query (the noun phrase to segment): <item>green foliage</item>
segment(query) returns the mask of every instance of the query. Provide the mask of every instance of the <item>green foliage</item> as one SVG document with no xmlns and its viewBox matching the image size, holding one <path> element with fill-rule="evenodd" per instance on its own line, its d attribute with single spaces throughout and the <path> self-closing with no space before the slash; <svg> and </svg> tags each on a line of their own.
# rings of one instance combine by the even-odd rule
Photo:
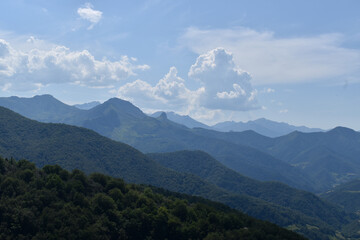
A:
<svg viewBox="0 0 360 240">
<path fill-rule="evenodd" d="M 1 165 L 4 170 L 0 178 L 0 239 L 100 239 L 160 239 L 295 239 L 305 239 L 299 235 L 270 223 L 254 219 L 220 204 L 199 198 L 174 193 L 152 187 L 127 184 L 123 181 L 100 174 L 93 174 L 89 177 L 79 170 L 75 170 L 70 173 L 58 166 L 46 166 L 41 170 L 31 167 L 31 163 L 24 160 L 17 162 L 0 158 Z M 78 188 L 80 183 L 83 188 Z"/>
<path fill-rule="evenodd" d="M 56 190 L 56 196 L 60 197 L 72 191 L 78 193 L 74 199 L 78 206 L 85 206 L 92 202 L 84 197 L 90 186 L 86 183 L 84 174 L 78 171 L 69 172 L 62 170 L 60 166 L 69 170 L 80 169 L 86 173 L 98 172 L 116 177 L 121 177 L 130 182 L 149 184 L 171 190 L 200 196 L 223 203 L 243 211 L 255 217 L 271 221 L 282 226 L 296 225 L 297 232 L 318 232 L 317 228 L 307 229 L 306 222 L 316 226 L 324 233 L 333 233 L 336 226 L 343 222 L 343 217 L 337 210 L 331 213 L 333 209 L 312 203 L 318 203 L 317 198 L 304 203 L 304 194 L 295 194 L 290 203 L 285 197 L 292 193 L 286 186 L 273 184 L 260 186 L 251 183 L 240 186 L 227 178 L 222 182 L 206 179 L 186 173 L 179 173 L 163 167 L 128 145 L 110 140 L 86 129 L 59 124 L 45 124 L 29 120 L 4 108 L 0 108 L 0 130 L 2 134 L 0 141 L 0 154 L 5 156 L 28 159 L 40 167 L 49 164 L 59 164 L 57 166 L 44 167 L 45 174 L 58 174 L 64 185 L 57 179 L 36 179 L 35 183 L 38 188 L 48 188 L 40 196 L 43 203 L 48 204 L 53 197 L 50 193 Z M 166 151 L 178 149 L 202 149 L 212 153 L 226 165 L 261 179 L 274 178 L 300 187 L 307 179 L 287 164 L 252 148 L 241 146 L 213 135 L 218 133 L 209 131 L 203 134 L 196 130 L 191 130 L 164 119 L 160 121 L 146 116 L 128 102 L 114 99 L 83 114 L 76 124 L 91 128 L 102 134 L 118 140 L 123 140 L 146 151 Z M 124 196 L 117 194 L 118 199 L 113 198 L 117 207 L 123 209 L 126 203 L 134 206 L 151 205 L 140 196 L 126 189 L 123 181 L 111 179 L 96 173 L 92 178 L 97 189 L 105 188 L 107 195 L 112 188 L 118 188 Z M 21 172 L 20 179 L 30 181 L 35 177 L 26 172 Z M 3 190 L 8 194 L 19 194 L 15 184 L 13 188 Z M 0 171 L 6 171 L 0 161 Z M 258 191 L 268 188 L 274 191 Z M 174 230 L 177 224 L 174 220 Z"/>
<path fill-rule="evenodd" d="M 329 235 L 336 236 L 336 230 L 341 230 L 342 227 L 352 221 L 353 217 L 346 213 L 339 207 L 324 201 L 315 195 L 311 193 L 295 189 L 278 182 L 261 182 L 243 176 L 236 172 L 225 167 L 209 155 L 200 151 L 180 151 L 171 153 L 163 153 L 147 154 L 153 159 L 157 161 L 164 166 L 179 172 L 193 174 L 224 189 L 234 194 L 242 194 L 266 201 L 266 203 L 276 209 L 275 214 L 268 208 L 265 212 L 266 205 L 257 204 L 257 209 L 247 209 L 247 204 L 234 205 L 234 207 L 257 218 L 269 220 L 276 219 L 276 222 L 282 226 L 287 226 L 295 224 L 297 226 L 294 230 L 312 239 L 326 239 Z M 317 227 L 309 229 L 307 225 L 312 225 Z M 267 215 L 271 212 L 272 216 Z"/>
<path fill-rule="evenodd" d="M 347 212 L 354 213 L 360 213 L 360 179 L 359 179 L 346 183 L 342 184 L 325 193 L 321 194 L 320 196 L 329 201 L 339 205 L 343 207 Z"/>
<path fill-rule="evenodd" d="M 70 170 L 79 169 L 86 173 L 101 172 L 90 176 L 98 189 L 105 188 L 106 193 L 115 188 L 119 189 L 124 196 L 112 194 L 118 207 L 125 208 L 124 203 L 150 205 L 139 196 L 131 191 L 127 193 L 124 182 L 119 179 L 112 179 L 102 174 L 106 174 L 116 177 L 120 177 L 130 182 L 148 184 L 174 191 L 200 196 L 224 203 L 230 206 L 246 212 L 252 216 L 273 222 L 282 226 L 288 226 L 303 218 L 286 208 L 274 205 L 257 198 L 232 193 L 200 178 L 191 174 L 176 172 L 164 167 L 135 149 L 125 144 L 113 141 L 87 129 L 60 124 L 45 124 L 27 119 L 4 108 L 0 108 L 0 130 L 4 136 L 0 140 L 0 154 L 9 157 L 23 158 L 28 159 L 40 167 L 44 166 L 43 171 L 48 175 L 55 174 L 61 178 L 37 179 L 36 183 L 39 188 L 47 188 L 50 192 L 56 190 L 58 197 L 72 191 L 85 195 L 89 187 L 85 180 L 85 175 L 77 170 L 69 173 L 61 168 Z M 154 124 L 155 129 L 161 130 L 162 134 L 166 134 L 167 122 L 160 122 L 154 119 L 141 115 L 141 111 L 133 108 L 127 104 L 120 106 L 131 108 L 126 114 L 115 108 L 119 103 L 116 99 L 106 104 L 108 112 L 115 111 L 125 120 L 135 116 L 136 119 L 143 119 L 150 124 Z M 85 206 L 90 202 L 85 200 L 78 193 L 74 199 L 77 205 Z M 51 199 L 47 191 L 41 195 L 43 202 L 48 203 Z M 105 106 L 97 106 L 93 117 L 99 116 Z M 33 179 L 28 173 L 21 173 L 22 179 Z M 24 168 L 33 168 L 23 163 L 19 163 Z M 148 131 L 146 123 L 141 129 Z M 310 218 L 305 221 L 314 223 Z M 156 127 L 156 123 L 162 125 Z"/>
<path fill-rule="evenodd" d="M 358 159 L 360 152 L 359 146 L 360 142 L 360 133 L 348 128 L 338 127 L 327 132 L 308 133 L 294 132 L 287 135 L 275 138 L 269 138 L 256 133 L 252 131 L 223 133 L 199 129 L 196 130 L 197 134 L 204 136 L 209 136 L 226 141 L 230 143 L 252 147 L 269 154 L 302 170 L 311 180 L 312 190 L 317 193 L 326 191 L 330 189 L 335 185 L 341 184 L 360 177 L 360 163 Z"/>
</svg>

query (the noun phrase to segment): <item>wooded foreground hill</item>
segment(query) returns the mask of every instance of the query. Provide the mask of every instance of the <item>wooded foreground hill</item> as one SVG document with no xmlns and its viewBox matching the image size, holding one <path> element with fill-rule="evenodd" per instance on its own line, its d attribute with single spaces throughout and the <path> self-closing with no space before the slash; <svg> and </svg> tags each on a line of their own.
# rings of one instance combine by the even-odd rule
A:
<svg viewBox="0 0 360 240">
<path fill-rule="evenodd" d="M 130 239 L 175 239 L 257 239 L 261 240 L 294 239 L 306 239 L 299 235 L 267 222 L 254 219 L 223 205 L 198 198 L 173 193 L 152 187 L 130 184 L 126 184 L 123 180 L 96 173 L 86 176 L 83 172 L 76 170 L 69 172 L 56 165 L 54 166 L 46 165 L 41 170 L 36 168 L 34 164 L 24 160 L 17 161 L 0 159 L 0 239 Z"/>
</svg>

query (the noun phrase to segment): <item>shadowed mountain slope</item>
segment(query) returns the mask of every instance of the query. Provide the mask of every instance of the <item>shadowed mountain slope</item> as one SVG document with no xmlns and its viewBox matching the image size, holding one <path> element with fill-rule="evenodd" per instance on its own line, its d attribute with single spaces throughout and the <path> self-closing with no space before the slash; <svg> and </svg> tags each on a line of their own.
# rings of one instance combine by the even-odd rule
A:
<svg viewBox="0 0 360 240">
<path fill-rule="evenodd" d="M 261 118 L 253 121 L 243 122 L 234 122 L 232 121 L 222 122 L 212 126 L 212 129 L 220 131 L 227 132 L 231 131 L 240 132 L 250 130 L 254 131 L 262 135 L 270 137 L 277 137 L 288 134 L 294 131 L 307 132 L 320 132 L 324 130 L 317 128 L 310 128 L 303 126 L 296 126 L 290 125 L 286 123 L 273 121 L 263 118 Z"/>
<path fill-rule="evenodd" d="M 134 183 L 143 183 L 165 188 L 172 191 L 196 195 L 224 203 L 231 207 L 241 210 L 252 216 L 271 221 L 283 226 L 287 226 L 298 222 L 302 218 L 300 226 L 306 226 L 306 223 L 313 223 L 326 229 L 332 229 L 324 223 L 313 218 L 308 217 L 301 213 L 245 194 L 236 194 L 223 189 L 192 174 L 177 172 L 164 167 L 135 149 L 125 144 L 111 140 L 85 128 L 81 128 L 62 124 L 42 123 L 25 118 L 7 109 L 0 107 L 0 131 L 1 135 L 0 144 L 0 155 L 8 158 L 13 157 L 17 159 L 28 159 L 40 167 L 50 164 L 56 164 L 69 170 L 79 169 L 87 173 L 98 172 L 121 178 Z"/>
<path fill-rule="evenodd" d="M 337 204 L 343 207 L 346 211 L 359 214 L 360 212 L 360 179 L 358 179 L 340 185 L 329 191 L 320 195 L 320 196 L 329 201 Z"/>
<path fill-rule="evenodd" d="M 274 157 L 290 164 L 295 167 L 304 171 L 312 181 L 316 192 L 322 192 L 328 190 L 337 185 L 360 177 L 360 133 L 348 128 L 338 127 L 326 132 L 308 133 L 294 132 L 287 135 L 276 138 L 271 138 L 263 136 L 252 131 L 224 133 L 202 129 L 195 129 L 199 135 L 205 136 L 209 136 L 236 144 L 246 145 L 267 153 Z"/>
<path fill-rule="evenodd" d="M 0 132 L 2 136 L 0 140 L 0 155 L 7 157 L 14 157 L 18 159 L 28 159 L 40 167 L 49 164 L 57 164 L 69 170 L 77 168 L 87 173 L 99 172 L 123 178 L 129 182 L 150 184 L 156 186 L 183 193 L 201 196 L 206 198 L 224 203 L 229 206 L 243 211 L 249 215 L 276 223 L 282 226 L 287 226 L 313 239 L 327 239 L 327 235 L 334 235 L 339 223 L 329 221 L 324 221 L 316 215 L 310 216 L 296 209 L 292 209 L 285 205 L 281 206 L 273 202 L 263 200 L 259 197 L 251 196 L 240 191 L 230 191 L 194 174 L 175 171 L 165 167 L 128 145 L 111 140 L 85 128 L 81 128 L 62 124 L 42 123 L 27 119 L 7 109 L 0 107 Z M 336 220 L 340 223 L 346 224 L 348 216 L 344 215 Z M 247 187 L 252 188 L 250 183 Z M 244 178 L 240 176 L 239 181 Z M 333 214 L 338 214 L 335 210 Z"/>
<path fill-rule="evenodd" d="M 295 210 L 300 211 L 308 216 L 316 218 L 339 227 L 345 222 L 344 214 L 334 205 L 325 202 L 315 195 L 311 193 L 295 189 L 278 182 L 262 182 L 248 178 L 226 167 L 206 153 L 199 151 L 182 151 L 170 153 L 156 153 L 147 155 L 156 160 L 161 164 L 178 172 L 193 174 L 201 178 L 233 193 L 241 194 L 245 194 Z"/>
<path fill-rule="evenodd" d="M 43 98 L 45 102 L 60 104 L 62 109 L 69 109 L 68 113 L 59 114 L 55 112 L 49 118 L 37 118 L 37 116 L 42 116 L 46 109 L 35 107 L 31 114 L 25 115 L 33 119 L 46 122 L 50 121 L 67 123 L 88 128 L 112 139 L 124 142 L 144 152 L 168 152 L 180 150 L 202 150 L 210 154 L 227 166 L 247 176 L 261 180 L 277 180 L 298 188 L 312 190 L 312 186 L 311 182 L 306 174 L 292 166 L 254 148 L 243 145 L 236 144 L 209 136 L 203 136 L 197 133 L 196 129 L 190 129 L 182 125 L 173 122 L 167 119 L 166 114 L 163 114 L 157 119 L 147 116 L 138 108 L 133 105 L 129 102 L 115 98 L 109 100 L 89 110 L 80 110 L 66 105 L 47 95 L 26 99 L 18 99 L 18 104 L 22 106 L 23 102 L 27 104 L 26 109 L 32 109 L 32 107 L 39 99 Z M 24 109 L 19 107 L 14 107 L 15 102 L 12 109 L 17 109 L 21 115 Z M 4 99 L 0 100 L 0 106 Z"/>
<path fill-rule="evenodd" d="M 166 112 L 167 118 L 172 121 L 179 124 L 183 125 L 189 128 L 193 128 L 198 127 L 200 128 L 211 129 L 211 127 L 196 120 L 187 115 L 180 115 L 173 112 Z M 160 112 L 156 112 L 150 115 L 152 117 L 157 118 L 164 112 L 158 111 Z"/>
</svg>

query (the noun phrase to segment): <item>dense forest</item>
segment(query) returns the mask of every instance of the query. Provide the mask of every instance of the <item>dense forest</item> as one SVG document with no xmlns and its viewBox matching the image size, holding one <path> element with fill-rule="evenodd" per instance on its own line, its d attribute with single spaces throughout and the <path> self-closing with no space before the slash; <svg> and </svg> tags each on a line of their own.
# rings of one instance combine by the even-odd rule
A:
<svg viewBox="0 0 360 240">
<path fill-rule="evenodd" d="M 305 239 L 300 235 L 267 222 L 254 219 L 237 211 L 220 204 L 199 198 L 175 193 L 160 189 L 143 185 L 127 184 L 121 179 L 111 177 L 98 173 L 93 173 L 88 176 L 79 170 L 67 171 L 56 165 L 47 165 L 38 170 L 33 163 L 25 160 L 16 161 L 0 158 L 0 239 L 145 239 L 271 239 Z"/>
<path fill-rule="evenodd" d="M 336 204 L 343 207 L 345 211 L 352 213 L 357 213 L 355 214 L 360 215 L 360 179 L 357 179 L 337 186 L 333 189 L 332 190 L 322 194 L 321 197 L 322 197 L 327 200 Z"/>
</svg>

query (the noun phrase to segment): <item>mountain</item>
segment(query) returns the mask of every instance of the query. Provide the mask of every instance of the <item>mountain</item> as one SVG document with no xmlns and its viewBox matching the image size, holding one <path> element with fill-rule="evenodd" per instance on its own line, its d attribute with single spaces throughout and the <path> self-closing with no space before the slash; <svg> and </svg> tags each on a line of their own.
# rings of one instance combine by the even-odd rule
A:
<svg viewBox="0 0 360 240">
<path fill-rule="evenodd" d="M 50 95 L 42 95 L 40 96 L 35 96 L 31 98 L 20 98 L 15 96 L 11 97 L 0 97 L 0 106 L 10 109 L 24 116 L 38 121 L 47 122 L 60 123 L 65 122 L 71 124 L 73 120 L 73 116 L 81 114 L 82 110 L 72 106 L 67 105 L 56 99 Z"/>
<path fill-rule="evenodd" d="M 74 107 L 68 106 L 53 98 L 48 99 L 50 96 L 46 95 L 27 99 L 17 98 L 18 105 L 22 106 L 26 103 L 26 109 L 32 109 L 35 104 L 33 112 L 24 111 L 28 117 L 39 121 L 48 122 L 49 118 L 39 118 L 36 116 L 51 115 L 51 120 L 55 122 L 60 122 L 88 128 L 114 140 L 126 143 L 144 152 L 168 152 L 182 150 L 201 150 L 210 154 L 225 165 L 247 176 L 261 180 L 275 180 L 280 181 L 295 187 L 312 191 L 312 180 L 300 170 L 283 161 L 279 160 L 268 154 L 251 147 L 239 144 L 236 144 L 206 135 L 206 136 L 198 134 L 198 128 L 190 129 L 183 125 L 178 124 L 167 119 L 166 113 L 156 119 L 148 116 L 129 102 L 116 98 L 111 99 L 89 110 L 81 110 Z M 50 105 L 52 102 L 69 111 L 59 115 L 55 110 L 53 114 L 48 113 L 37 106 L 35 98 L 42 99 Z M 12 107 L 21 114 L 23 110 L 14 103 Z M 0 105 L 4 102 L 0 100 Z"/>
<path fill-rule="evenodd" d="M 194 174 L 204 180 L 214 184 L 233 193 L 240 194 L 245 194 L 254 197 L 295 210 L 299 211 L 311 217 L 338 227 L 344 223 L 339 220 L 345 218 L 342 212 L 333 205 L 325 202 L 315 195 L 311 193 L 295 189 L 278 182 L 262 182 L 248 178 L 226 167 L 206 153 L 199 151 L 181 151 L 170 153 L 158 153 L 148 154 L 151 158 L 156 160 L 162 165 L 178 172 Z"/>
<path fill-rule="evenodd" d="M 352 181 L 339 185 L 332 189 L 320 195 L 324 199 L 337 205 L 342 207 L 347 212 L 355 214 L 359 217 L 360 211 L 360 178 Z M 342 228 L 342 233 L 356 237 L 356 239 L 360 239 L 360 231 L 359 233 L 360 225 L 360 221 L 353 221 Z"/>
<path fill-rule="evenodd" d="M 202 199 L 173 193 L 152 187 L 126 184 L 123 180 L 114 178 L 97 173 L 86 176 L 83 172 L 76 170 L 69 172 L 58 166 L 46 165 L 42 170 L 38 169 L 31 163 L 25 160 L 16 161 L 0 159 L 0 215 L 0 239 L 98 239 L 101 235 L 101 239 L 192 239 L 241 239 L 245 238 L 258 239 L 306 239 L 296 233 L 283 229 L 273 224 L 255 219 L 222 205 Z"/>
<path fill-rule="evenodd" d="M 88 128 L 114 140 L 124 142 L 144 152 L 168 152 L 184 150 L 201 150 L 206 152 L 226 166 L 246 176 L 265 181 L 273 180 L 280 181 L 294 187 L 319 193 L 330 189 L 334 186 L 358 178 L 360 174 L 360 164 L 356 156 L 360 155 L 359 142 L 359 132 L 344 128 L 337 128 L 327 132 L 302 133 L 298 131 L 276 138 L 272 138 L 261 135 L 253 131 L 235 132 L 221 132 L 200 128 L 191 129 L 169 120 L 165 113 L 157 118 L 151 118 L 129 102 L 115 98 L 109 100 L 89 110 L 81 110 L 62 103 L 49 95 L 44 95 L 31 98 L 0 98 L 0 105 L 4 104 L 32 119 L 45 122 L 60 122 Z"/>
<path fill-rule="evenodd" d="M 248 130 L 252 130 L 262 135 L 270 137 L 277 137 L 288 134 L 294 131 L 307 132 L 321 132 L 324 130 L 317 128 L 310 128 L 303 126 L 296 126 L 290 125 L 286 123 L 273 121 L 263 118 L 252 121 L 244 122 L 240 122 L 228 121 L 219 123 L 212 126 L 213 129 L 219 131 L 227 132 L 231 131 L 240 132 Z"/>
<path fill-rule="evenodd" d="M 25 118 L 7 109 L 0 107 L 0 130 L 2 137 L 0 141 L 0 155 L 7 158 L 28 159 L 40 167 L 50 164 L 56 164 L 68 170 L 79 169 L 88 173 L 98 172 L 121 178 L 133 183 L 149 184 L 170 190 L 200 196 L 224 203 L 229 206 L 243 211 L 254 216 L 286 226 L 300 221 L 303 227 L 307 223 L 319 224 L 315 219 L 311 219 L 299 212 L 244 194 L 235 194 L 223 189 L 192 174 L 177 172 L 165 167 L 133 148 L 125 144 L 111 140 L 85 128 L 81 128 L 62 124 L 42 123 Z M 126 106 L 127 102 L 116 102 Z M 131 113 L 136 115 L 140 112 L 135 111 Z"/>
<path fill-rule="evenodd" d="M 360 162 L 358 158 L 360 151 L 360 133 L 348 128 L 338 127 L 327 132 L 321 133 L 303 133 L 297 132 L 278 138 L 265 150 L 273 156 L 288 162 L 293 165 L 297 165 L 315 179 L 323 180 L 324 186 L 321 190 L 324 191 L 334 186 L 348 181 L 360 177 Z"/>
<path fill-rule="evenodd" d="M 179 124 L 183 125 L 189 128 L 201 128 L 210 129 L 212 128 L 207 125 L 202 123 L 194 119 L 187 115 L 180 115 L 173 112 L 166 112 L 167 118 L 172 121 Z M 163 112 L 159 111 L 149 115 L 152 117 L 156 118 L 160 116 Z"/>
<path fill-rule="evenodd" d="M 88 110 L 101 104 L 99 101 L 92 101 L 92 102 L 80 104 L 77 104 L 73 105 L 74 107 L 85 110 Z"/>
<path fill-rule="evenodd" d="M 222 187 L 216 183 L 192 173 L 180 172 L 175 171 L 161 165 L 150 157 L 125 144 L 111 140 L 85 128 L 81 128 L 62 124 L 42 123 L 25 118 L 5 108 L 0 108 L 0 131 L 2 135 L 0 142 L 0 155 L 10 158 L 27 159 L 41 167 L 48 164 L 56 164 L 69 170 L 79 169 L 88 173 L 98 172 L 125 179 L 130 182 L 148 184 L 174 191 L 200 196 L 216 201 L 224 203 L 229 206 L 235 208 L 255 217 L 270 221 L 302 233 L 312 239 L 328 239 L 324 236 L 335 234 L 335 229 L 339 229 L 339 224 L 346 224 L 348 217 L 332 207 L 328 207 L 328 220 L 324 221 L 321 216 L 307 214 L 299 210 L 290 208 L 286 202 L 282 206 L 280 201 L 265 200 L 265 197 L 243 191 L 245 188 L 235 191 Z M 260 183 L 237 174 L 234 181 L 240 181 L 236 184 L 245 186 L 250 189 L 258 189 L 267 188 L 265 183 L 262 188 Z M 274 196 L 283 194 L 291 188 L 285 187 L 272 187 Z M 140 112 L 133 109 L 131 114 L 141 118 Z M 123 107 L 129 106 L 127 102 L 121 102 L 115 101 Z M 337 222 L 332 222 L 333 215 L 338 215 Z M 124 113 L 119 120 L 130 116 Z M 201 156 L 208 160 L 209 155 Z M 316 198 L 314 202 L 308 201 L 312 204 L 317 203 Z M 317 207 L 323 211 L 326 209 Z"/>
<path fill-rule="evenodd" d="M 250 147 L 231 143 L 207 136 L 203 136 L 196 134 L 196 129 L 189 129 L 182 125 L 177 124 L 167 119 L 165 113 L 157 119 L 146 117 L 140 118 L 134 118 L 130 121 L 121 123 L 111 134 L 105 134 L 113 139 L 125 142 L 144 152 L 167 152 L 183 150 L 201 150 L 206 152 L 213 156 L 219 161 L 230 168 L 250 177 L 261 180 L 277 180 L 298 188 L 307 189 L 311 190 L 311 185 L 308 177 L 294 167 L 269 155 Z"/>
<path fill-rule="evenodd" d="M 337 186 L 331 190 L 325 193 L 321 194 L 321 197 L 329 201 L 337 204 L 343 207 L 346 211 L 359 214 L 360 212 L 360 179 L 356 179 L 356 180 L 351 181 Z"/>
<path fill-rule="evenodd" d="M 316 192 L 323 192 L 328 190 L 337 185 L 360 177 L 360 162 L 358 157 L 360 154 L 360 133 L 348 128 L 338 127 L 326 132 L 304 133 L 296 131 L 287 135 L 275 138 L 271 138 L 263 136 L 252 131 L 225 133 L 200 129 L 197 129 L 197 134 L 208 136 L 237 144 L 245 145 L 267 153 L 274 157 L 290 164 L 295 167 L 304 171 L 313 182 L 313 186 Z"/>
</svg>

